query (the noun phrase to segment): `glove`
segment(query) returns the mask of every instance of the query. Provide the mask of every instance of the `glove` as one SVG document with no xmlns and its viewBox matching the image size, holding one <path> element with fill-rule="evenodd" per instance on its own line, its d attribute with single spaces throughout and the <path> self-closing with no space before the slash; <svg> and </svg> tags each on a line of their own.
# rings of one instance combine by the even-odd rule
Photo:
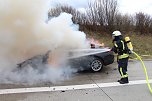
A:
<svg viewBox="0 0 152 101">
<path fill-rule="evenodd" d="M 129 49 L 129 54 L 132 54 L 133 52 L 133 51 Z"/>
</svg>

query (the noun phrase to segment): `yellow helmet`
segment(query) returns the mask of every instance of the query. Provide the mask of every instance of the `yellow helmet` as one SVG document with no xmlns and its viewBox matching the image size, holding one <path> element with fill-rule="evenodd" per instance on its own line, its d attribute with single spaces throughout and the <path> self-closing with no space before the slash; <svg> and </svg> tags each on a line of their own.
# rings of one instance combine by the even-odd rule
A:
<svg viewBox="0 0 152 101">
<path fill-rule="evenodd" d="M 121 36 L 122 35 L 120 31 L 114 31 L 112 34 L 112 36 Z"/>
</svg>

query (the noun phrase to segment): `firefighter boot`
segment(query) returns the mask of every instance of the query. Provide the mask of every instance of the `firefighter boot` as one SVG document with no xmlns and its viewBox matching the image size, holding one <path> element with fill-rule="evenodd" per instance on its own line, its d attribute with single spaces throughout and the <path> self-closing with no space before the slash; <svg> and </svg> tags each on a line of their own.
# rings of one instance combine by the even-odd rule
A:
<svg viewBox="0 0 152 101">
<path fill-rule="evenodd" d="M 116 82 L 120 82 L 122 79 L 121 77 L 121 79 Z"/>
<path fill-rule="evenodd" d="M 119 84 L 124 84 L 129 83 L 128 78 L 128 77 L 124 78 L 123 78 L 117 82 L 121 83 Z"/>
</svg>

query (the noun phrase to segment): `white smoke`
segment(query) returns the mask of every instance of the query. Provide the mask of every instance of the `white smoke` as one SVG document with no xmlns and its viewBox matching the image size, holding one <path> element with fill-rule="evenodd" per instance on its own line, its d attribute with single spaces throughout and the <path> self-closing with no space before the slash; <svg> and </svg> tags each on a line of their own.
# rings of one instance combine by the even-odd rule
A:
<svg viewBox="0 0 152 101">
<path fill-rule="evenodd" d="M 15 67 L 16 69 L 16 64 L 17 64 L 27 59 L 40 54 L 44 54 L 46 51 L 51 50 L 55 50 L 76 49 L 87 48 L 86 37 L 85 33 L 78 31 L 78 27 L 76 27 L 75 23 L 74 25 L 71 19 L 72 15 L 64 13 L 62 13 L 59 17 L 53 18 L 49 21 L 47 21 L 47 18 L 49 6 L 49 0 L 0 0 L 0 13 L 1 11 L 0 20 L 0 80 L 2 83 L 9 82 L 28 82 L 51 81 L 53 82 L 57 80 L 63 79 L 65 78 L 61 78 L 65 73 L 69 74 L 73 72 L 69 71 L 69 67 L 65 68 L 50 68 L 53 66 L 49 66 L 43 74 L 40 74 L 36 71 L 32 70 L 32 68 L 23 72 L 19 73 L 15 73 L 11 72 Z"/>
</svg>

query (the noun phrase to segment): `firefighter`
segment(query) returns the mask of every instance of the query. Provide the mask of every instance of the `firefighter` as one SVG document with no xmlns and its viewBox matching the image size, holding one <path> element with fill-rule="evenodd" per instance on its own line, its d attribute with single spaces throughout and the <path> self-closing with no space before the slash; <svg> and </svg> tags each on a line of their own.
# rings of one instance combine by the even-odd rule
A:
<svg viewBox="0 0 152 101">
<path fill-rule="evenodd" d="M 112 51 L 113 51 L 118 54 L 117 57 L 118 69 L 121 76 L 121 79 L 117 81 L 121 84 L 124 84 L 129 83 L 128 78 L 127 68 L 128 64 L 129 54 L 129 50 L 125 41 L 123 38 L 123 37 L 120 31 L 114 31 L 112 34 L 113 39 L 113 43 L 114 45 L 112 49 Z"/>
</svg>

